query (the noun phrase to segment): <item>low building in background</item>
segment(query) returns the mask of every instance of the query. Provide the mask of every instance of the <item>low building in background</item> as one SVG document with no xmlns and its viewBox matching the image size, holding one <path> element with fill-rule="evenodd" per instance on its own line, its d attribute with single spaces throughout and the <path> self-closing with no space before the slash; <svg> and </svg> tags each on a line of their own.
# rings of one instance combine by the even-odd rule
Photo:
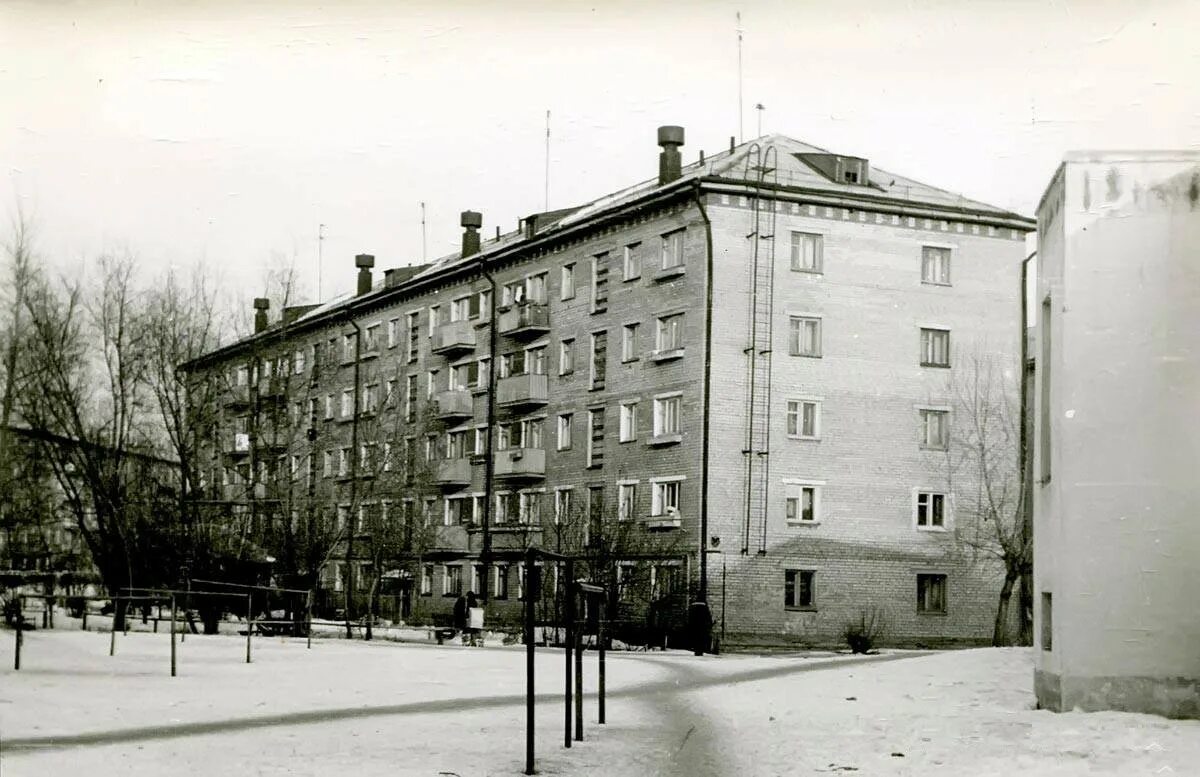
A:
<svg viewBox="0 0 1200 777">
<path fill-rule="evenodd" d="M 1156 713 L 1174 717 L 1200 717 L 1200 481 L 1200 156 L 1196 152 L 1083 152 L 1068 156 L 1053 179 L 1039 206 L 1038 327 L 1035 400 L 1035 556 L 1036 692 L 1040 706 L 1056 710 L 1109 709 Z"/>
</svg>

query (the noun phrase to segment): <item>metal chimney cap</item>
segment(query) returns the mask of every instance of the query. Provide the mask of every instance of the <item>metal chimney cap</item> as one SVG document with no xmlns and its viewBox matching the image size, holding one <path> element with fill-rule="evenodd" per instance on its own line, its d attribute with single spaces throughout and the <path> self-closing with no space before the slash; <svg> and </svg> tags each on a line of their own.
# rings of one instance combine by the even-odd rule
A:
<svg viewBox="0 0 1200 777">
<path fill-rule="evenodd" d="M 355 256 L 355 266 L 361 268 L 370 268 L 374 266 L 375 260 L 374 255 L 366 254 L 360 254 Z"/>
<path fill-rule="evenodd" d="M 482 225 L 482 214 L 478 212 L 468 210 L 461 212 L 460 225 L 465 228 L 474 228 L 479 229 Z"/>
<path fill-rule="evenodd" d="M 269 298 L 254 298 L 253 303 L 253 308 L 256 310 L 265 310 L 269 309 L 270 303 Z"/>
<path fill-rule="evenodd" d="M 660 126 L 657 131 L 657 143 L 661 146 L 667 146 L 674 145 L 679 146 L 685 144 L 685 132 L 683 127 L 670 125 Z"/>
</svg>

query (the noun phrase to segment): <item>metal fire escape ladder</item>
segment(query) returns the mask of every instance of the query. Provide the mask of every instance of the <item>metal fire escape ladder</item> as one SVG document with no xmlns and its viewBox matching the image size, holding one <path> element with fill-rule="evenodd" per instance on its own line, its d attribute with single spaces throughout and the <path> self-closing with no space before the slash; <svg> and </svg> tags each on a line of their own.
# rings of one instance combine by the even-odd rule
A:
<svg viewBox="0 0 1200 777">
<path fill-rule="evenodd" d="M 750 149 L 746 162 L 745 178 L 752 186 L 751 205 L 753 229 L 746 237 L 750 242 L 750 278 L 747 345 L 744 349 L 747 359 L 746 435 L 743 450 L 745 465 L 745 510 L 742 553 L 749 554 L 752 526 L 760 529 L 759 554 L 765 554 L 769 485 L 770 392 L 775 230 L 776 213 L 774 200 L 764 196 L 764 187 L 776 183 L 777 153 L 774 146 L 762 147 L 755 143 Z"/>
</svg>

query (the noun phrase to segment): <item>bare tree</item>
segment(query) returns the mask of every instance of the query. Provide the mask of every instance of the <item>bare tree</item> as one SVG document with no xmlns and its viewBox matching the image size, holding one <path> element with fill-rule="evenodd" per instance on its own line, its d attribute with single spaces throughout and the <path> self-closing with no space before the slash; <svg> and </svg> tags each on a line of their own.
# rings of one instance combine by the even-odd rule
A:
<svg viewBox="0 0 1200 777">
<path fill-rule="evenodd" d="M 973 491 L 956 493 L 956 535 L 959 541 L 982 558 L 999 562 L 1005 573 L 999 593 L 993 636 L 993 645 L 1010 645 L 1013 637 L 1009 633 L 1011 597 L 1015 584 L 1032 571 L 1032 538 L 1026 518 L 1028 485 L 1023 468 L 1020 399 L 1017 383 L 1021 372 L 1008 368 L 995 357 L 981 352 L 972 355 L 954 383 L 955 415 L 952 437 L 951 473 L 966 475 L 957 481 L 973 484 Z M 1021 612 L 1022 634 L 1028 634 L 1027 613 Z"/>
</svg>

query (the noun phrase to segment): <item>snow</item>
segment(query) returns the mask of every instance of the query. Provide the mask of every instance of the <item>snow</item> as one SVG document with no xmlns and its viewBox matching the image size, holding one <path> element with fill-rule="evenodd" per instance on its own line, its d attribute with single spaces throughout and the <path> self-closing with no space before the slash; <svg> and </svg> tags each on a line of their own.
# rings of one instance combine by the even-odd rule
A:
<svg viewBox="0 0 1200 777">
<path fill-rule="evenodd" d="M 179 677 L 169 677 L 169 636 L 137 632 L 117 636 L 117 654 L 108 657 L 109 633 L 57 630 L 27 632 L 21 672 L 12 671 L 13 632 L 0 630 L 0 771 L 7 777 L 80 773 L 91 775 L 356 775 L 519 774 L 524 764 L 524 648 L 517 646 L 464 647 L 316 639 L 310 651 L 300 639 L 255 637 L 252 664 L 245 664 L 245 638 L 191 635 L 178 647 Z M 585 655 L 585 741 L 562 748 L 563 652 L 538 649 L 538 693 L 558 696 L 538 703 L 538 772 L 559 775 L 758 775 L 791 774 L 936 775 L 1073 775 L 1192 774 L 1200 760 L 1200 723 L 1122 713 L 1058 714 L 1033 710 L 1030 655 L 1025 649 L 990 649 L 931 654 L 895 652 L 876 657 L 798 655 L 694 657 L 685 653 L 609 653 L 607 725 L 596 725 L 596 653 Z"/>
</svg>

